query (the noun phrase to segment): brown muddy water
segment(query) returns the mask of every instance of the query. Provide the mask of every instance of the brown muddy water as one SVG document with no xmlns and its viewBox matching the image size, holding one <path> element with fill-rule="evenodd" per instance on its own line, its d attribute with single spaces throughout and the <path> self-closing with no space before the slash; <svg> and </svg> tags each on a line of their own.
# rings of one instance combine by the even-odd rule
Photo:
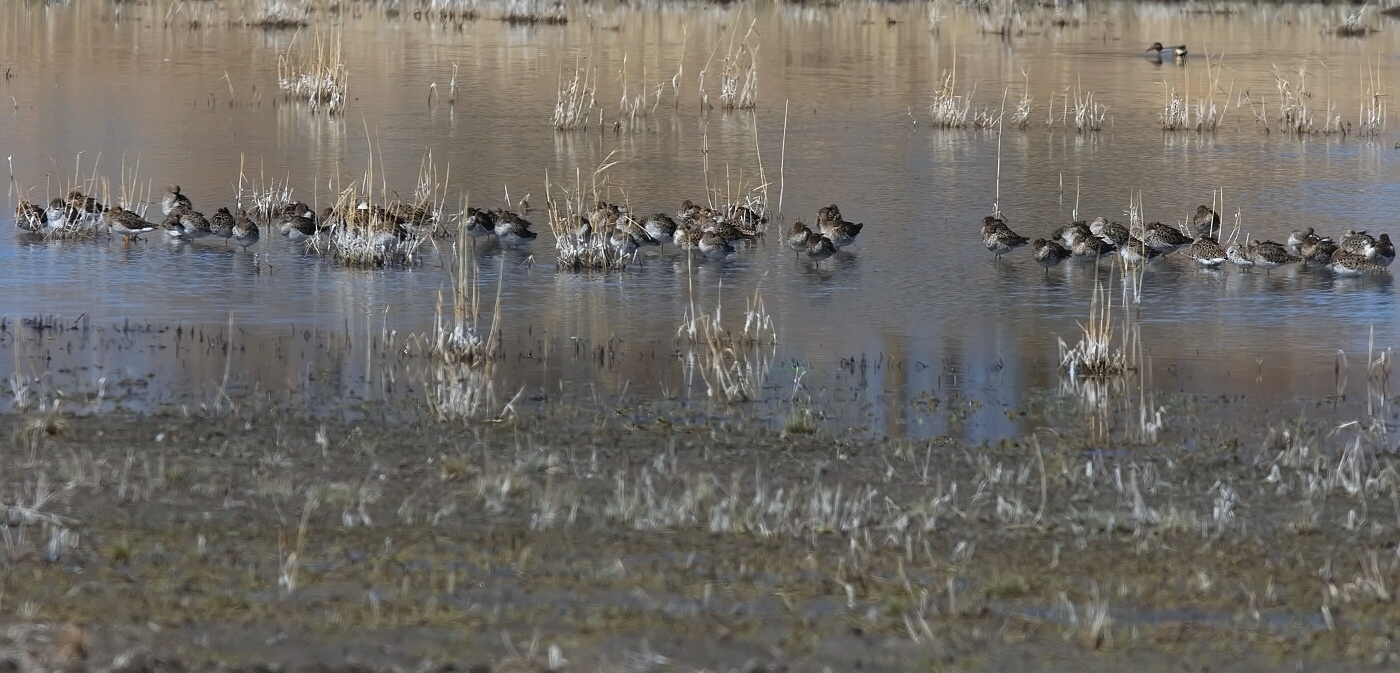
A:
<svg viewBox="0 0 1400 673">
<path fill-rule="evenodd" d="M 1396 572 L 1400 554 L 1389 351 L 1400 339 L 1392 275 L 1347 278 L 1293 264 L 1266 273 L 1199 269 L 1175 255 L 1134 274 L 1068 262 L 1045 273 L 1023 248 L 997 261 L 982 247 L 977 225 L 995 207 L 1032 238 L 1076 218 L 1182 222 L 1203 202 L 1253 239 L 1283 240 L 1292 229 L 1386 231 L 1399 205 L 1400 141 L 1384 107 L 1396 76 L 1394 20 L 1365 8 L 1365 37 L 1336 36 L 1352 7 L 1121 3 L 981 7 L 954 3 L 787 3 L 199 2 L 74 0 L 0 5 L 0 145 L 10 176 L 0 252 L 0 368 L 14 412 L 0 417 L 14 448 L 4 454 L 5 574 L 0 606 L 14 661 L 26 667 L 139 652 L 204 667 L 355 660 L 371 666 L 484 665 L 499 670 L 558 670 L 551 646 L 577 670 L 1031 670 L 1332 669 L 1394 666 Z M 213 240 L 46 240 L 11 227 L 19 198 L 44 202 L 76 185 L 106 201 L 148 190 L 147 219 L 172 181 L 206 214 L 276 185 L 320 209 L 355 182 L 377 194 L 413 194 L 426 164 L 449 229 L 463 208 L 529 204 L 539 238 L 524 248 L 439 236 L 413 264 L 353 269 L 281 238 L 273 222 L 246 252 Z M 675 210 L 682 200 L 761 199 L 771 220 L 766 235 L 722 262 L 690 259 L 673 247 L 648 248 L 623 272 L 559 271 L 545 203 L 579 186 L 640 213 Z M 1132 333 L 1131 372 L 1109 380 L 1073 379 L 1060 370 L 1058 341 L 1078 342 L 1096 283 L 1110 288 L 1116 334 Z M 459 251 L 498 343 L 487 365 L 446 364 L 432 348 L 440 304 L 449 319 Z M 306 64 L 319 45 L 333 50 L 349 82 L 344 108 L 333 115 L 279 91 L 279 63 Z M 855 244 L 818 265 L 793 254 L 781 233 L 831 202 L 865 227 Z M 561 86 L 581 63 L 597 86 L 585 129 L 557 131 L 550 122 Z M 745 43 L 755 56 L 756 108 L 727 111 L 720 102 L 723 63 Z M 939 128 L 930 106 L 946 80 L 972 113 L 1005 114 L 999 127 Z M 1215 129 L 1163 129 L 1170 96 L 1215 107 Z M 679 330 L 697 309 L 736 335 L 713 349 Z M 772 323 L 751 339 L 739 335 L 756 296 Z M 1151 42 L 1189 45 L 1185 61 L 1150 59 Z M 564 25 L 499 21 L 516 10 L 569 19 Z M 306 24 L 298 29 L 248 25 L 275 16 Z M 1091 97 L 1097 124 L 1075 118 Z"/>
</svg>

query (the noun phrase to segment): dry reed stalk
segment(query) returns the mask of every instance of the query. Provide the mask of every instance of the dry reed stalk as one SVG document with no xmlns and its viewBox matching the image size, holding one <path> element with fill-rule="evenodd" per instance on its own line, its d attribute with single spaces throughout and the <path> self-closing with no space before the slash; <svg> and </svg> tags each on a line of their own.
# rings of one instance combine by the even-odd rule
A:
<svg viewBox="0 0 1400 673">
<path fill-rule="evenodd" d="M 1385 92 L 1383 80 L 1379 68 L 1380 62 L 1379 55 L 1374 69 L 1370 66 L 1370 58 L 1360 75 L 1361 83 L 1361 97 L 1356 134 L 1363 137 L 1374 137 L 1384 132 L 1387 113 L 1387 102 L 1388 96 Z"/>
<path fill-rule="evenodd" d="M 139 176 L 140 164 L 140 155 L 139 152 L 129 174 L 124 155 L 121 164 L 121 174 L 120 190 L 117 196 L 117 204 L 124 209 L 134 212 L 143 217 L 150 203 L 150 196 L 151 186 L 148 180 L 143 190 Z"/>
<path fill-rule="evenodd" d="M 289 100 L 305 100 L 311 112 L 316 113 L 324 110 L 329 116 L 342 113 L 348 100 L 348 71 L 345 65 L 342 48 L 342 32 L 338 29 L 327 35 L 317 32 L 312 52 L 296 63 L 292 60 L 292 51 L 300 32 L 294 35 L 285 53 L 278 55 L 278 78 L 279 86 Z"/>
<path fill-rule="evenodd" d="M 562 63 L 560 67 L 557 102 L 550 121 L 556 130 L 569 130 L 586 129 L 588 121 L 595 106 L 596 82 L 592 82 L 592 73 L 585 66 L 586 57 L 576 55 L 576 63 L 573 76 L 566 83 L 563 77 Z"/>
<path fill-rule="evenodd" d="M 1166 98 L 1163 111 L 1159 117 L 1163 131 L 1194 130 L 1199 133 L 1215 132 L 1223 121 L 1228 111 L 1228 102 L 1233 96 L 1234 82 L 1225 96 L 1226 104 L 1216 105 L 1216 93 L 1219 89 L 1219 80 L 1223 67 L 1218 60 L 1213 67 L 1208 53 L 1205 57 L 1206 66 L 1204 78 L 1208 95 L 1193 102 L 1190 97 L 1189 66 L 1182 69 L 1185 94 L 1180 94 L 1163 83 Z"/>
<path fill-rule="evenodd" d="M 757 82 L 757 60 L 758 44 L 750 44 L 756 24 L 756 17 L 751 23 L 741 42 L 736 46 L 731 32 L 730 48 L 724 59 L 722 70 L 720 75 L 721 87 L 719 98 L 724 109 L 736 109 L 747 110 L 756 108 Z"/>
<path fill-rule="evenodd" d="M 1301 66 L 1297 72 L 1299 79 L 1296 84 L 1281 73 L 1275 65 L 1273 75 L 1280 96 L 1278 120 L 1279 128 L 1293 135 L 1329 135 L 1342 132 L 1341 116 L 1334 114 L 1336 108 L 1329 99 L 1326 104 L 1326 109 L 1320 124 L 1310 104 L 1314 94 L 1307 89 L 1306 66 Z"/>
<path fill-rule="evenodd" d="M 784 114 L 784 122 L 780 154 L 779 180 L 780 184 L 780 194 L 778 204 L 778 212 L 781 213 L 782 209 L 783 198 L 785 190 L 785 159 L 786 137 L 788 125 L 788 115 L 789 101 L 785 101 Z"/>
<path fill-rule="evenodd" d="M 1074 119 L 1077 132 L 1082 134 L 1100 131 L 1107 116 L 1107 106 L 1095 102 L 1093 92 L 1081 92 L 1077 85 L 1074 100 Z"/>
</svg>

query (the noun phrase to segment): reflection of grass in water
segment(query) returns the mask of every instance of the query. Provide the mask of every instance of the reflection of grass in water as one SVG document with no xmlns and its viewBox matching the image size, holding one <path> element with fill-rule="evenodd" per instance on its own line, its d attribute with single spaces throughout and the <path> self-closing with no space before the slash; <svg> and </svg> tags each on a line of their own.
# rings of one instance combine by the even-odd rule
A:
<svg viewBox="0 0 1400 673">
<path fill-rule="evenodd" d="M 568 23 L 568 18 L 566 8 L 562 0 L 505 0 L 500 16 L 500 20 L 512 24 L 533 24 L 562 25 Z"/>
<path fill-rule="evenodd" d="M 783 426 L 784 433 L 795 434 L 811 434 L 817 430 L 817 415 L 812 406 L 810 395 L 800 394 L 803 389 L 802 380 L 808 370 L 798 366 L 794 376 L 793 389 L 790 401 L 790 408 L 784 419 Z"/>
<path fill-rule="evenodd" d="M 777 336 L 771 316 L 767 313 L 758 287 L 747 301 L 743 327 L 738 331 L 732 331 L 724 325 L 722 314 L 722 298 L 717 297 L 713 314 L 696 311 L 692 284 L 690 306 L 684 315 L 676 336 L 684 352 L 683 362 L 688 373 L 700 375 L 710 397 L 725 402 L 742 402 L 758 399 L 776 352 Z"/>
<path fill-rule="evenodd" d="M 448 268 L 452 277 L 453 317 L 450 325 L 443 317 L 443 300 L 440 292 L 430 354 L 438 361 L 432 368 L 432 381 L 426 382 L 428 410 L 440 422 L 461 422 L 513 413 L 514 404 L 524 392 L 523 386 L 511 401 L 501 406 L 496 392 L 495 363 L 500 351 L 499 336 L 505 256 L 501 255 L 494 303 L 489 326 L 483 330 L 479 269 L 466 250 L 455 248 L 455 270 Z M 463 221 L 458 230 L 458 242 L 469 240 Z"/>
<path fill-rule="evenodd" d="M 1341 37 L 1364 37 L 1374 30 L 1365 22 L 1366 5 L 1354 12 L 1344 12 L 1342 22 L 1331 29 L 1333 33 Z"/>
</svg>

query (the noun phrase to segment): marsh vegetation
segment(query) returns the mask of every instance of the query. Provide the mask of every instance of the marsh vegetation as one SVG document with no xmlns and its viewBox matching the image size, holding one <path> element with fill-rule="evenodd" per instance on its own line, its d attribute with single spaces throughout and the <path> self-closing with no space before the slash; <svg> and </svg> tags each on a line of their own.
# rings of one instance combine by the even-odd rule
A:
<svg viewBox="0 0 1400 673">
<path fill-rule="evenodd" d="M 1024 254 L 986 255 L 974 233 L 988 206 L 1023 233 L 1102 215 L 1139 234 L 1154 219 L 1183 228 L 1208 203 L 1243 247 L 1314 224 L 1379 233 L 1395 204 L 1388 103 L 1394 37 L 1371 11 L 1318 6 L 970 3 L 690 4 L 493 1 L 126 3 L 82 1 L 0 7 L 0 99 L 6 101 L 13 241 L 0 242 L 0 341 L 3 549 L 0 655 L 27 670 L 174 665 L 211 669 L 353 661 L 371 669 L 610 670 L 1004 670 L 1028 661 L 1066 670 L 1143 670 L 1184 663 L 1252 669 L 1395 667 L 1396 479 L 1391 347 L 1398 337 L 1392 276 L 1381 268 L 1353 277 L 1290 266 L 1257 273 L 1201 267 L 1179 252 L 1145 264 L 1112 257 L 1041 268 Z M 106 233 L 102 205 L 158 220 L 161 185 L 178 180 L 192 199 L 245 212 L 265 233 L 253 248 Z M 782 232 L 822 231 L 837 203 L 861 234 L 816 250 Z M 73 218 L 35 230 L 36 208 L 57 197 Z M 671 214 L 705 224 L 679 236 L 664 226 Z"/>
</svg>

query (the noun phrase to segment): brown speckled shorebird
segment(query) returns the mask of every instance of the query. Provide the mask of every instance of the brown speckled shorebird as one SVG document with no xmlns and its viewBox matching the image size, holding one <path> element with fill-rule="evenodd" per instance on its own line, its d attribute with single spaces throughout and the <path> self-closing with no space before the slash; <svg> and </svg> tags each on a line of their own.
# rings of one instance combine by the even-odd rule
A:
<svg viewBox="0 0 1400 673">
<path fill-rule="evenodd" d="M 826 236 L 816 232 L 809 232 L 806 253 L 808 259 L 819 265 L 820 262 L 836 254 L 837 248 L 831 240 Z"/>
<path fill-rule="evenodd" d="M 156 227 L 136 213 L 118 206 L 112 206 L 104 214 L 104 221 L 113 233 L 123 236 L 126 243 L 138 238 L 140 234 L 153 231 Z"/>
<path fill-rule="evenodd" d="M 227 207 L 220 207 L 210 219 L 211 233 L 212 235 L 222 239 L 226 245 L 233 234 L 236 223 L 235 218 Z"/>
<path fill-rule="evenodd" d="M 182 207 L 186 209 L 192 209 L 192 203 L 189 198 L 181 193 L 181 189 L 179 185 L 172 184 L 168 188 L 167 192 L 163 198 L 161 204 L 163 215 L 168 215 L 177 208 Z"/>
<path fill-rule="evenodd" d="M 983 241 L 986 248 L 995 255 L 998 260 L 1003 255 L 1018 247 L 1023 246 L 1030 242 L 1029 238 L 1018 234 L 1011 230 L 1002 219 L 994 216 L 987 216 L 984 220 L 982 228 Z"/>
<path fill-rule="evenodd" d="M 1032 253 L 1036 262 L 1044 267 L 1048 278 L 1050 268 L 1059 264 L 1071 256 L 1071 252 L 1057 241 L 1038 238 L 1031 242 Z"/>
<path fill-rule="evenodd" d="M 241 248 L 246 249 L 259 241 L 260 237 L 260 232 L 256 223 L 244 213 L 240 212 L 239 216 L 235 219 L 235 225 L 231 237 L 231 242 Z"/>
<path fill-rule="evenodd" d="M 1339 249 L 1333 253 L 1328 269 L 1338 276 L 1357 276 L 1369 273 L 1376 273 L 1385 269 L 1381 265 L 1367 258 L 1364 254 L 1352 252 L 1344 249 Z"/>
<path fill-rule="evenodd" d="M 785 239 L 788 246 L 799 254 L 806 251 L 808 246 L 808 235 L 813 232 L 800 219 L 792 223 L 787 232 Z"/>
<path fill-rule="evenodd" d="M 1193 259 L 1198 265 L 1208 268 L 1218 268 L 1228 259 L 1225 251 L 1214 237 L 1209 235 L 1202 235 L 1197 238 L 1188 249 L 1187 255 Z"/>
</svg>

